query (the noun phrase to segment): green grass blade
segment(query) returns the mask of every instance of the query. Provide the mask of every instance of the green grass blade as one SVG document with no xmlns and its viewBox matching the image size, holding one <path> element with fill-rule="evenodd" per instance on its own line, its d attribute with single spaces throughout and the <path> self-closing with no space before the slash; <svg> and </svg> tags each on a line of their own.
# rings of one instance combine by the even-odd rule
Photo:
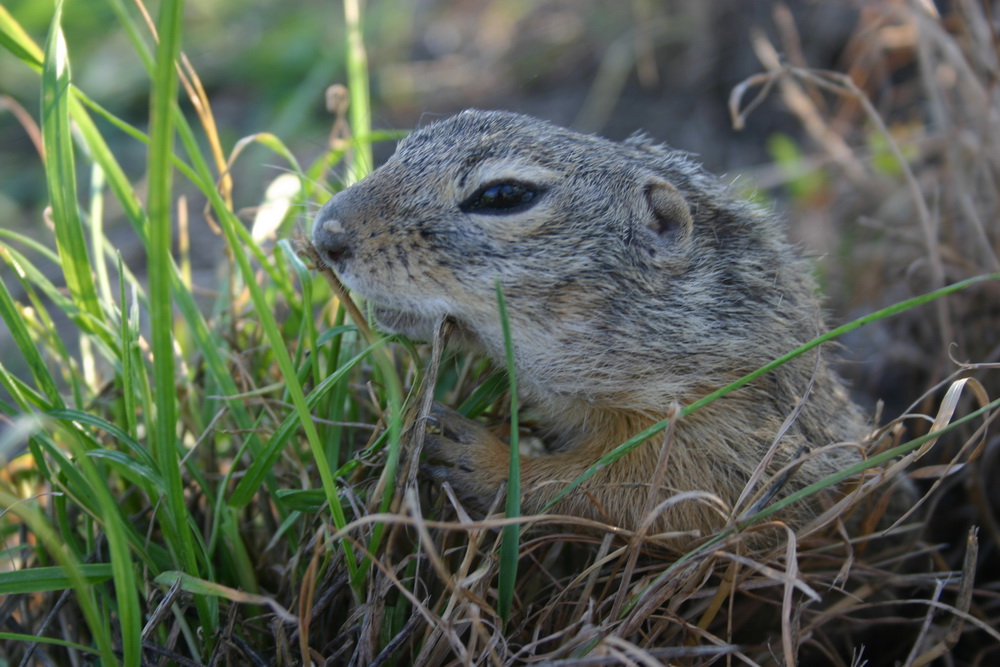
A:
<svg viewBox="0 0 1000 667">
<path fill-rule="evenodd" d="M 344 7 L 347 35 L 347 49 L 348 86 L 350 98 L 349 108 L 351 131 L 356 140 L 351 144 L 354 151 L 353 161 L 347 175 L 347 185 L 352 184 L 367 175 L 373 167 L 373 155 L 370 141 L 358 141 L 357 137 L 370 135 L 371 129 L 370 96 L 367 57 L 364 44 L 362 24 L 362 0 L 345 0 Z"/>
<path fill-rule="evenodd" d="M 867 470 L 881 466 L 916 449 L 927 442 L 934 440 L 966 423 L 972 421 L 981 416 L 989 416 L 990 412 L 1000 407 L 1000 399 L 996 399 L 974 411 L 953 420 L 943 427 L 881 452 L 813 483 L 769 505 L 740 523 L 738 528 L 742 529 L 778 512 L 791 505 L 827 488 L 834 486 Z"/>
<path fill-rule="evenodd" d="M 121 353 L 120 375 L 124 418 L 126 423 L 127 435 L 134 440 L 138 436 L 138 430 L 136 405 L 140 390 L 144 396 L 149 390 L 148 378 L 141 360 L 137 360 L 139 331 L 138 322 L 138 307 L 136 303 L 137 288 L 133 286 L 133 297 L 131 306 L 127 306 L 126 282 L 122 279 L 119 284 L 119 342 Z M 117 256 L 118 274 L 123 276 L 123 262 L 120 252 Z"/>
<path fill-rule="evenodd" d="M 141 644 L 142 614 L 139 601 L 140 588 L 137 582 L 137 568 L 130 551 L 129 540 L 130 527 L 107 482 L 107 475 L 101 471 L 92 458 L 87 456 L 80 439 L 76 438 L 77 442 L 75 462 L 81 469 L 88 483 L 90 493 L 96 500 L 113 576 L 114 588 L 114 604 L 117 610 L 120 629 L 121 649 L 124 665 L 137 667 L 141 662 Z"/>
<path fill-rule="evenodd" d="M 46 328 L 45 334 L 60 350 L 60 360 L 69 364 L 69 355 L 62 341 L 57 339 L 56 330 L 43 302 L 36 297 L 35 290 L 39 290 L 57 309 L 77 323 L 84 317 L 77 304 L 47 278 L 45 273 L 29 261 L 26 256 L 20 253 L 10 246 L 0 246 L 0 254 L 15 270 L 36 311 L 35 315 Z M 95 331 L 100 330 L 100 336 L 89 340 L 100 348 L 106 359 L 113 362 L 117 355 L 114 348 L 113 332 L 104 324 L 91 320 Z M 44 253 L 43 257 L 49 257 L 52 253 Z"/>
<path fill-rule="evenodd" d="M 78 207 L 75 166 L 70 125 L 69 101 L 71 96 L 69 59 L 61 27 L 62 2 L 58 1 L 45 46 L 45 60 L 42 78 L 42 129 L 48 189 L 60 261 L 71 297 L 81 311 L 79 322 L 84 329 L 102 333 L 101 327 L 95 328 L 89 319 L 102 324 L 103 317 L 91 271 L 91 266 Z"/>
<path fill-rule="evenodd" d="M 156 414 L 152 435 L 153 451 L 167 488 L 165 507 L 167 520 L 163 522 L 168 542 L 176 548 L 183 570 L 197 576 L 200 572 L 192 529 L 188 522 L 178 452 L 176 379 L 173 354 L 173 300 L 171 296 L 172 256 L 172 188 L 174 117 L 178 86 L 176 63 L 180 50 L 184 0 L 163 0 L 157 24 L 159 37 L 151 96 L 151 140 L 148 163 L 149 181 L 148 211 L 149 223 L 149 293 Z M 209 605 L 204 597 L 196 596 L 195 601 L 201 623 L 207 627 L 216 627 L 217 606 Z"/>
<path fill-rule="evenodd" d="M 313 288 L 312 273 L 299 258 L 288 239 L 283 239 L 277 243 L 284 257 L 298 278 L 302 293 L 301 302 L 307 309 L 313 302 Z M 314 354 L 319 350 L 317 326 L 313 317 L 303 315 L 302 320 L 303 324 L 299 336 L 299 349 L 304 351 L 309 350 L 313 351 L 311 368 L 312 374 L 312 383 L 317 386 L 322 380 L 321 368 Z M 337 368 L 335 364 L 332 368 Z"/>
<path fill-rule="evenodd" d="M 371 106 L 368 65 L 363 32 L 363 0 L 344 0 L 344 11 L 347 46 L 348 87 L 350 98 L 348 110 L 352 136 L 353 159 L 347 171 L 345 185 L 349 185 L 364 178 L 373 168 L 373 156 L 371 136 Z M 401 454 L 402 412 L 403 401 L 401 384 L 395 370 L 384 353 L 380 351 L 374 355 L 378 377 L 384 387 L 390 417 L 387 424 L 388 444 L 385 472 L 387 483 L 380 505 L 381 512 L 388 509 L 395 491 L 395 478 Z M 372 537 L 368 548 L 370 552 L 378 551 L 385 525 L 377 524 L 373 529 Z M 352 578 L 355 584 L 359 583 L 356 578 Z"/>
<path fill-rule="evenodd" d="M 146 450 L 124 430 L 99 416 L 78 410 L 56 409 L 46 413 L 52 418 L 70 423 L 74 422 L 91 426 L 104 431 L 119 441 L 129 449 L 140 463 L 151 468 L 155 468 L 156 463 Z"/>
<path fill-rule="evenodd" d="M 483 413 L 501 397 L 505 389 L 509 388 L 510 382 L 509 377 L 499 372 L 492 375 L 479 385 L 459 407 L 457 411 L 473 420 Z"/>
<path fill-rule="evenodd" d="M 65 640 L 16 633 L 0 632 L 0 640 L 9 641 L 19 641 L 31 644 L 42 644 L 70 648 L 85 655 L 101 655 L 91 647 Z"/>
<path fill-rule="evenodd" d="M 21 26 L 4 6 L 0 4 L 0 45 L 5 48 L 32 68 L 38 71 L 42 70 L 44 56 L 42 52 Z"/>
<path fill-rule="evenodd" d="M 4 282 L 0 279 L 0 316 L 6 324 L 17 347 L 27 364 L 38 388 L 53 406 L 62 406 L 62 399 L 54 381 L 43 359 L 41 354 L 32 340 L 24 321 L 17 309 L 15 304 Z"/>
<path fill-rule="evenodd" d="M 0 595 L 23 594 L 66 589 L 71 587 L 74 583 L 65 568 L 57 566 L 48 566 L 5 572 L 0 572 Z M 79 565 L 79 575 L 85 583 L 89 585 L 102 583 L 112 578 L 112 569 L 110 563 L 96 563 Z"/>
<path fill-rule="evenodd" d="M 521 497 L 520 478 L 518 400 L 514 351 L 509 320 L 502 287 L 499 278 L 496 278 L 496 290 L 499 315 L 503 331 L 509 381 L 510 402 L 511 406 L 509 452 L 509 468 L 505 514 L 507 518 L 515 518 L 521 515 L 520 501 Z M 499 567 L 498 586 L 498 613 L 505 623 L 508 619 L 513 601 L 518 565 L 520 526 L 515 523 L 503 527 Z"/>
<path fill-rule="evenodd" d="M 72 99 L 70 111 L 78 131 L 85 142 L 92 157 L 103 171 L 106 182 L 138 235 L 144 246 L 148 246 L 148 220 L 139 199 L 120 165 L 89 114 L 81 99 L 83 95 L 79 93 Z"/>
</svg>

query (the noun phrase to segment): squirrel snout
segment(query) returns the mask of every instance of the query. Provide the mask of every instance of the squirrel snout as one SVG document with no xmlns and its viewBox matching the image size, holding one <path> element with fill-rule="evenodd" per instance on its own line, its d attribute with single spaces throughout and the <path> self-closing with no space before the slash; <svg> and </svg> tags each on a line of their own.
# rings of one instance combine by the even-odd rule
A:
<svg viewBox="0 0 1000 667">
<path fill-rule="evenodd" d="M 313 237 L 313 243 L 323 260 L 334 267 L 351 256 L 352 252 L 350 237 L 334 212 L 324 208 L 318 215 L 314 224 Z"/>
</svg>

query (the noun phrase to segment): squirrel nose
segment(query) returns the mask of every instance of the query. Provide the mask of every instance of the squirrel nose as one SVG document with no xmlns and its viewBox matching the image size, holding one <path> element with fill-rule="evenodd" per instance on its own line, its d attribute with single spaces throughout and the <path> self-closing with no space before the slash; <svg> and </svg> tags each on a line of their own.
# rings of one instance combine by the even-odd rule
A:
<svg viewBox="0 0 1000 667">
<path fill-rule="evenodd" d="M 322 258 L 331 266 L 335 266 L 352 255 L 352 250 L 350 242 L 350 236 L 336 215 L 336 211 L 329 206 L 325 206 L 316 217 L 313 233 L 313 243 Z"/>
</svg>

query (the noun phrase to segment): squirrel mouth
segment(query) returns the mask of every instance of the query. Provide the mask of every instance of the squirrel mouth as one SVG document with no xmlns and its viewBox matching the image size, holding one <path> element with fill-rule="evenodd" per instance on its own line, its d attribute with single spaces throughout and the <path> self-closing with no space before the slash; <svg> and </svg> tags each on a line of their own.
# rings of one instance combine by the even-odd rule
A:
<svg viewBox="0 0 1000 667">
<path fill-rule="evenodd" d="M 401 334 L 413 339 L 423 341 L 429 341 L 433 339 L 435 330 L 440 317 L 431 317 L 418 313 L 400 310 L 383 304 L 371 302 L 373 315 L 380 329 L 386 333 Z"/>
<path fill-rule="evenodd" d="M 382 304 L 371 302 L 372 312 L 380 330 L 389 334 L 398 334 L 419 342 L 432 342 L 436 335 L 444 335 L 450 342 L 461 345 L 476 340 L 476 336 L 465 326 L 453 317 L 448 315 L 440 316 L 433 316 L 401 310 Z"/>
<path fill-rule="evenodd" d="M 365 278 L 364 274 L 359 275 L 341 264 L 333 267 L 342 284 L 347 288 L 365 298 L 376 323 L 381 331 L 388 334 L 399 334 L 415 340 L 428 341 L 432 339 L 440 316 L 433 316 L 405 308 L 387 304 L 381 295 L 385 293 L 378 284 L 374 284 Z M 385 300 L 399 301 L 391 298 Z"/>
</svg>

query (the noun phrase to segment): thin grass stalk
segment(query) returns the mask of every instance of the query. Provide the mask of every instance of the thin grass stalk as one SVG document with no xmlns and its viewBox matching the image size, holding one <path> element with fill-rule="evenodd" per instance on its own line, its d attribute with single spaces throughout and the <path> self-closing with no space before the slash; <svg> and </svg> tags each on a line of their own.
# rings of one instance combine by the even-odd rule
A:
<svg viewBox="0 0 1000 667">
<path fill-rule="evenodd" d="M 49 198 L 55 230 L 56 243 L 64 276 L 73 303 L 79 309 L 74 318 L 82 330 L 104 335 L 107 343 L 110 339 L 102 325 L 103 317 L 91 271 L 82 222 L 78 207 L 75 164 L 70 126 L 69 100 L 71 96 L 69 58 L 61 27 L 62 0 L 56 6 L 45 47 L 45 63 L 42 75 L 42 130 Z"/>
<path fill-rule="evenodd" d="M 75 431 L 70 441 L 75 443 L 75 463 L 80 467 L 92 497 L 96 499 L 100 512 L 100 522 L 107 545 L 107 556 L 111 564 L 114 586 L 114 597 L 105 603 L 117 612 L 120 629 L 120 647 L 124 665 L 137 667 L 141 662 L 141 641 L 142 617 L 138 595 L 140 590 L 137 580 L 137 567 L 131 556 L 128 540 L 129 529 L 126 524 L 126 520 L 107 483 L 107 473 L 100 470 L 88 453 L 87 448 Z M 109 618 L 102 629 L 110 635 L 112 631 Z"/>
<path fill-rule="evenodd" d="M 89 220 L 91 233 L 90 238 L 91 252 L 102 304 L 114 304 L 110 283 L 107 264 L 104 251 L 105 247 L 103 218 L 104 212 L 104 194 L 105 180 L 103 172 L 98 164 L 92 164 L 91 169 Z"/>
<path fill-rule="evenodd" d="M 364 44 L 363 25 L 363 0 L 344 0 L 344 12 L 347 37 L 347 56 L 348 86 L 350 98 L 349 113 L 352 136 L 353 158 L 347 171 L 345 185 L 350 185 L 362 179 L 371 171 L 373 164 L 369 78 L 367 56 Z M 380 505 L 381 512 L 387 510 L 395 493 L 395 479 L 401 454 L 401 442 L 403 411 L 402 387 L 389 354 L 384 350 L 378 350 L 374 356 L 380 379 L 385 387 L 390 417 L 387 423 L 388 437 L 388 450 L 385 469 L 386 486 Z M 374 527 L 368 551 L 377 553 L 385 526 L 380 524 Z"/>
<path fill-rule="evenodd" d="M 151 141 L 148 166 L 149 178 L 148 214 L 149 220 L 149 242 L 147 247 L 149 267 L 149 292 L 156 413 L 152 434 L 153 452 L 166 484 L 164 532 L 167 542 L 184 571 L 200 577 L 200 569 L 184 500 L 184 489 L 178 452 L 176 379 L 173 352 L 173 300 L 171 294 L 172 185 L 174 122 L 174 109 L 178 87 L 175 63 L 180 50 L 184 0 L 163 0 L 158 21 L 160 40 L 158 44 L 151 97 Z M 194 597 L 202 627 L 217 627 L 217 606 L 209 603 L 202 595 Z M 213 638 L 205 637 L 207 644 L 213 644 Z"/>
<path fill-rule="evenodd" d="M 39 339 L 39 350 L 44 347 L 55 364 L 62 372 L 62 379 L 67 382 L 75 405 L 82 405 L 84 393 L 81 374 L 76 372 L 80 363 L 71 356 L 48 310 L 48 304 L 52 304 L 59 310 L 71 317 L 80 311 L 65 292 L 49 281 L 44 272 L 30 262 L 27 257 L 10 246 L 0 246 L 0 255 L 14 271 L 31 307 L 19 308 L 17 316 L 26 329 L 31 329 L 35 338 Z M 37 242 L 31 241 L 22 235 L 3 230 L 0 235 L 25 244 L 30 249 L 39 251 L 43 257 L 58 267 L 59 259 L 56 255 Z M 108 345 L 100 338 L 88 339 L 95 343 L 105 357 L 113 363 L 117 356 L 112 339 Z M 60 395 L 58 402 L 63 402 Z"/>
<path fill-rule="evenodd" d="M 136 359 L 139 333 L 138 320 L 138 306 L 135 295 L 135 288 L 133 287 L 131 306 L 127 307 L 126 288 L 125 280 L 121 280 L 119 286 L 119 336 L 121 348 L 121 386 L 124 417 L 128 435 L 134 439 L 138 437 L 136 403 L 137 385 L 148 390 L 148 379 L 144 373 L 136 373 L 132 369 L 145 370 L 140 358 Z M 119 275 L 122 275 L 122 260 L 120 252 L 117 256 Z"/>
<path fill-rule="evenodd" d="M 44 56 L 42 51 L 4 6 L 0 4 L 0 44 L 38 73 L 42 72 Z"/>
<path fill-rule="evenodd" d="M 387 340 L 372 332 L 364 317 L 350 298 L 344 287 L 329 267 L 324 267 L 317 250 L 311 243 L 306 243 L 301 250 L 302 254 L 314 266 L 320 267 L 319 271 L 330 286 L 333 293 L 347 311 L 372 351 L 372 360 L 387 396 L 389 418 L 386 422 L 386 431 L 376 442 L 376 446 L 386 440 L 388 449 L 383 475 L 386 480 L 380 504 L 380 514 L 387 511 L 395 494 L 395 480 L 402 449 L 403 393 L 401 380 L 397 375 L 391 356 L 384 350 L 378 348 L 378 344 Z M 377 553 L 386 526 L 380 522 L 373 527 L 371 539 L 367 549 L 368 553 Z M 356 586 L 362 585 L 361 578 L 369 562 L 366 556 L 352 580 Z"/>
<path fill-rule="evenodd" d="M 7 641 L 19 641 L 30 644 L 43 644 L 53 646 L 60 646 L 87 655 L 101 655 L 91 647 L 80 644 L 75 642 L 47 637 L 40 637 L 33 635 L 17 633 L 4 632 L 0 632 L 0 640 Z"/>
<path fill-rule="evenodd" d="M 521 499 L 519 443 L 518 396 L 517 388 L 515 356 L 508 314 L 501 282 L 497 277 L 496 282 L 497 305 L 503 332 L 509 384 L 510 409 L 509 469 L 506 498 L 505 515 L 509 520 L 521 516 L 520 497 Z M 505 625 L 508 621 L 513 601 L 518 568 L 520 536 L 520 524 L 512 523 L 503 527 L 498 578 L 498 612 Z"/>
<path fill-rule="evenodd" d="M 373 164 L 373 155 L 370 141 L 366 138 L 371 134 L 370 94 L 367 57 L 364 42 L 362 20 L 363 12 L 362 8 L 363 0 L 344 0 L 344 12 L 347 35 L 347 56 L 348 86 L 350 98 L 349 113 L 352 133 L 355 138 L 353 142 L 353 159 L 349 167 L 345 185 L 350 185 L 360 180 L 371 171 Z"/>
<path fill-rule="evenodd" d="M 48 405 L 35 405 L 35 407 L 62 407 L 63 402 L 56 384 L 40 352 L 32 339 L 24 320 L 4 282 L 0 279 L 0 317 L 6 324 L 13 340 L 27 365 L 38 389 Z M 12 381 L 14 377 L 8 375 L 2 360 L 0 360 L 0 379 L 8 376 Z M 14 384 L 9 384 L 8 390 L 15 398 L 22 392 L 12 391 Z M 37 402 L 33 401 L 24 405 L 30 410 L 30 405 Z"/>
<path fill-rule="evenodd" d="M 348 34 L 348 72 L 351 101 L 350 109 L 354 154 L 352 163 L 348 165 L 345 185 L 349 185 L 369 174 L 373 161 L 371 147 L 370 108 L 367 59 L 365 54 L 361 21 L 361 0 L 343 0 Z M 386 422 L 387 453 L 383 476 L 386 481 L 379 507 L 381 513 L 387 511 L 395 494 L 397 472 L 402 450 L 403 389 L 391 356 L 386 350 L 380 349 L 373 352 L 373 359 L 379 383 L 384 388 L 389 418 Z M 327 269 L 321 271 L 341 305 L 347 308 L 359 331 L 370 346 L 379 338 L 372 334 L 365 318 L 356 308 L 332 272 Z M 385 529 L 384 523 L 374 525 L 367 552 L 377 554 Z M 312 245 L 307 244 L 302 250 L 314 266 L 324 266 Z M 352 582 L 356 588 L 362 585 L 361 577 L 367 568 L 368 559 L 366 556 L 358 570 L 352 572 Z"/>
</svg>

